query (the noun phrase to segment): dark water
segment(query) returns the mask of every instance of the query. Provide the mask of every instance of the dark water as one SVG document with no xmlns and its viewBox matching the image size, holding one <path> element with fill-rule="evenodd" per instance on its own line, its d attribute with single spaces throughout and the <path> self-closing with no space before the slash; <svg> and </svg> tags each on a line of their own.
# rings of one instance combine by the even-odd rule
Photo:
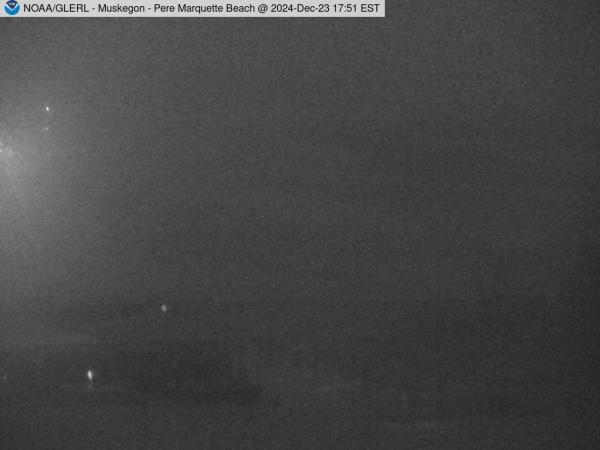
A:
<svg viewBox="0 0 600 450">
<path fill-rule="evenodd" d="M 222 448 L 481 448 L 518 448 L 529 449 L 596 448 L 598 435 L 593 423 L 567 416 L 482 419 L 447 421 L 440 420 L 384 421 L 372 409 L 374 405 L 365 399 L 357 399 L 348 394 L 337 398 L 324 397 L 298 400 L 291 404 L 276 404 L 265 401 L 243 406 L 226 403 L 191 404 L 155 400 L 144 404 L 81 404 L 70 406 L 35 401 L 10 405 L 10 409 L 2 412 L 2 449 L 58 449 L 81 448 L 90 449 L 113 448 L 117 449 Z"/>
<path fill-rule="evenodd" d="M 109 347 L 99 351 L 70 349 L 38 356 L 22 354 L 19 366 L 26 365 L 32 373 L 21 372 L 20 377 L 31 378 L 34 370 L 46 369 L 46 380 L 36 384 L 3 380 L 1 449 L 158 449 L 241 448 L 245 449 L 294 448 L 390 448 L 425 449 L 454 448 L 529 449 L 596 448 L 598 436 L 590 404 L 583 399 L 547 392 L 552 387 L 541 382 L 529 389 L 516 383 L 495 389 L 469 381 L 469 389 L 460 389 L 461 383 L 447 379 L 441 383 L 421 366 L 412 374 L 404 369 L 402 378 L 374 376 L 364 369 L 358 374 L 346 369 L 331 370 L 326 364 L 305 364 L 297 354 L 293 362 L 282 360 L 268 363 L 247 359 L 242 369 L 224 357 L 215 362 L 214 354 L 223 355 L 222 349 L 210 353 L 209 365 L 199 363 L 198 352 L 194 362 L 186 362 L 191 350 L 174 346 L 140 351 L 128 350 L 127 364 L 121 360 L 123 348 Z M 83 359 L 91 357 L 112 362 L 111 370 L 120 376 L 86 381 Z M 249 396 L 237 396 L 227 389 L 219 395 L 206 395 L 206 385 L 220 391 L 240 378 L 244 374 L 245 388 L 260 388 Z M 219 369 L 220 385 L 205 382 L 211 376 L 201 367 Z M 4 354 L 3 364 L 14 372 L 16 363 Z M 131 366 L 145 367 L 133 379 Z M 197 395 L 198 386 L 205 386 L 204 395 Z M 376 359 L 371 359 L 367 365 L 375 367 Z M 52 369 L 61 375 L 49 376 Z"/>
</svg>

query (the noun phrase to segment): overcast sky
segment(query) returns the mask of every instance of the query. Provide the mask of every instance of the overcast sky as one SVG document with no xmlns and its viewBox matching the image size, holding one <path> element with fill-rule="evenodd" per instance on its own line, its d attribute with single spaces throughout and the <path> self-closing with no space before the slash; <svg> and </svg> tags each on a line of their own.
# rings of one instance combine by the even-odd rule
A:
<svg viewBox="0 0 600 450">
<path fill-rule="evenodd" d="M 594 238 L 598 160 L 598 7 L 580 3 L 559 7 L 556 2 L 465 2 L 408 2 L 388 6 L 388 19 L 328 20 L 1 20 L 0 31 L 0 124 L 4 146 L 0 158 L 0 277 L 3 308 L 78 310 L 78 314 L 108 304 L 159 304 L 165 299 L 181 310 L 199 312 L 209 303 L 245 302 L 312 321 L 315 314 L 329 314 L 329 325 L 345 314 L 376 329 L 379 319 L 363 320 L 365 312 L 401 310 L 404 305 L 451 295 L 469 296 L 507 260 L 519 254 L 522 270 L 530 275 L 537 256 L 546 271 L 561 271 L 556 260 L 581 261 L 581 244 Z"/>
</svg>

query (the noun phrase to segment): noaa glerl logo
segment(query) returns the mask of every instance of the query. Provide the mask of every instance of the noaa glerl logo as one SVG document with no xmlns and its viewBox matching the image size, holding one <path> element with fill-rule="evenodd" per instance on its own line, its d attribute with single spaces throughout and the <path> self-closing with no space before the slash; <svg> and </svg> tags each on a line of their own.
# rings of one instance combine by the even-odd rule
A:
<svg viewBox="0 0 600 450">
<path fill-rule="evenodd" d="M 16 0 L 7 0 L 6 4 L 4 7 L 6 14 L 13 16 L 19 13 L 20 9 L 20 6 Z"/>
</svg>

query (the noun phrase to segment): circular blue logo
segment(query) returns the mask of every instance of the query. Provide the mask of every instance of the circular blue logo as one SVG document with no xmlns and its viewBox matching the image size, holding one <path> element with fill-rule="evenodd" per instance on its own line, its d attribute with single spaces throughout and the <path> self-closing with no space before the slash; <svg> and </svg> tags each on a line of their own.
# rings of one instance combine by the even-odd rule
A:
<svg viewBox="0 0 600 450">
<path fill-rule="evenodd" d="M 6 14 L 13 16 L 19 13 L 20 9 L 20 6 L 16 0 L 7 0 L 6 4 L 4 7 Z"/>
</svg>

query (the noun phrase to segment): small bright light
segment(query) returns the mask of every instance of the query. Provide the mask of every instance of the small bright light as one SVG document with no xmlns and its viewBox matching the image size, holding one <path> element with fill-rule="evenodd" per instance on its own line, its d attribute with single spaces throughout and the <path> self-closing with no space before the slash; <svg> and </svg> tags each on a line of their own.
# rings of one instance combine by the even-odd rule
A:
<svg viewBox="0 0 600 450">
<path fill-rule="evenodd" d="M 164 313 L 166 313 L 168 309 L 166 305 L 164 303 L 161 307 L 161 311 Z"/>
<path fill-rule="evenodd" d="M 89 381 L 92 381 L 94 376 L 94 372 L 92 370 L 88 370 L 87 373 L 87 377 Z"/>
<path fill-rule="evenodd" d="M 50 112 L 50 107 L 49 106 L 45 106 L 45 110 L 46 112 Z"/>
</svg>

